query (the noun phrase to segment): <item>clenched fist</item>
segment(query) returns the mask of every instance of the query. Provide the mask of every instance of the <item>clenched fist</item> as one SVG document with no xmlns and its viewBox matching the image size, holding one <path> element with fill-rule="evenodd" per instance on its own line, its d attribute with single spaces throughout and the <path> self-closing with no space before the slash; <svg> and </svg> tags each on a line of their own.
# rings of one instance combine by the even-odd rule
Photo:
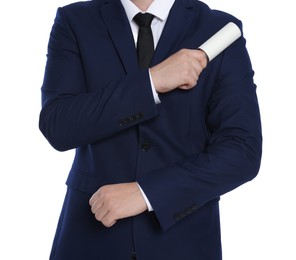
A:
<svg viewBox="0 0 296 260">
<path fill-rule="evenodd" d="M 92 212 L 97 220 L 107 227 L 110 227 L 115 224 L 117 220 L 137 215 L 147 210 L 147 206 L 140 190 L 136 182 L 126 183 L 108 185 L 101 187 L 98 191 L 94 193 L 89 202 Z"/>
<path fill-rule="evenodd" d="M 191 49 L 182 49 L 155 66 L 150 69 L 152 80 L 156 90 L 159 93 L 165 93 L 173 90 L 177 88 L 185 89 L 190 89 L 195 86 L 200 75 L 202 71 L 207 65 L 207 57 L 205 53 L 201 50 Z"/>
</svg>

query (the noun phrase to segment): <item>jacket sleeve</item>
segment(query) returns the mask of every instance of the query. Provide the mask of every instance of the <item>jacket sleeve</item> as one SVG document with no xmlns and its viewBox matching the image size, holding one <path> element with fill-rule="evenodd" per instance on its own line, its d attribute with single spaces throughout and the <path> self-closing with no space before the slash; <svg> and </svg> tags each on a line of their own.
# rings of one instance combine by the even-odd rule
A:
<svg viewBox="0 0 296 260">
<path fill-rule="evenodd" d="M 42 108 L 39 121 L 39 128 L 54 148 L 58 150 L 67 150 L 91 143 L 110 136 L 119 133 L 127 128 L 144 121 L 157 116 L 157 111 L 152 94 L 148 70 L 137 70 L 133 73 L 127 74 L 122 73 L 120 77 L 116 74 L 107 84 L 95 86 L 90 92 L 86 78 L 81 55 L 75 33 L 70 25 L 62 8 L 59 8 L 57 13 L 48 44 L 48 52 L 43 85 L 42 86 Z"/>
<path fill-rule="evenodd" d="M 137 181 L 147 196 L 154 210 L 156 216 L 162 228 L 166 230 L 183 218 L 191 214 L 208 202 L 232 190 L 255 177 L 259 169 L 261 157 L 261 127 L 259 110 L 256 93 L 256 86 L 253 81 L 253 71 L 245 45 L 245 41 L 242 36 L 218 58 L 211 65 L 219 67 L 215 85 L 207 105 L 207 111 L 206 122 L 209 134 L 208 142 L 204 152 L 192 155 L 182 161 L 159 170 L 140 176 Z"/>
</svg>

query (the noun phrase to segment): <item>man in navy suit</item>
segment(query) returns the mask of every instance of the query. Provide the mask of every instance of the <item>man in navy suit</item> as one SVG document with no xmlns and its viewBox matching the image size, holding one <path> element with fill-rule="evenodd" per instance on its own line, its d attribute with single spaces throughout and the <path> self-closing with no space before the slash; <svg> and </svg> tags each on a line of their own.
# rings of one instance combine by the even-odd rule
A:
<svg viewBox="0 0 296 260">
<path fill-rule="evenodd" d="M 59 9 L 49 38 L 47 61 L 42 89 L 42 105 L 39 126 L 43 134 L 54 148 L 60 151 L 76 149 L 76 153 L 67 181 L 68 188 L 53 244 L 50 259 L 65 260 L 119 259 L 160 260 L 222 260 L 220 233 L 219 210 L 218 203 L 220 196 L 253 179 L 258 173 L 261 157 L 261 134 L 260 117 L 251 63 L 245 45 L 245 38 L 241 37 L 208 64 L 206 55 L 196 48 L 230 21 L 242 28 L 241 22 L 229 14 L 211 9 L 202 2 L 195 0 L 95 0 L 72 4 Z M 151 26 L 154 40 L 155 51 L 149 68 L 139 68 L 136 46 L 139 28 L 133 18 L 139 12 L 147 12 L 154 15 Z"/>
</svg>

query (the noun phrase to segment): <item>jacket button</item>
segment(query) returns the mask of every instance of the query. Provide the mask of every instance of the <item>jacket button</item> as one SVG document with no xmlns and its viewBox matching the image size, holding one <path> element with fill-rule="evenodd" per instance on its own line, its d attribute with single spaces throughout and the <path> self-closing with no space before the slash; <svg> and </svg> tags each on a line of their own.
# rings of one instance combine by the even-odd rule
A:
<svg viewBox="0 0 296 260">
<path fill-rule="evenodd" d="M 131 259 L 137 259 L 135 251 L 133 251 L 131 257 Z"/>
<path fill-rule="evenodd" d="M 179 214 L 175 214 L 174 216 L 174 220 L 177 221 L 178 221 L 182 218 L 181 217 Z"/>
<path fill-rule="evenodd" d="M 122 126 L 127 125 L 129 123 L 127 119 L 124 119 L 120 121 L 119 125 Z"/>
<path fill-rule="evenodd" d="M 147 151 L 150 149 L 150 144 L 147 142 L 145 142 L 141 144 L 141 147 L 142 151 L 146 152 Z"/>
<path fill-rule="evenodd" d="M 186 211 L 187 216 L 188 215 L 192 213 L 194 211 L 190 208 L 187 208 Z"/>
<path fill-rule="evenodd" d="M 138 113 L 137 115 L 136 113 L 136 118 L 139 119 L 143 118 L 143 113 Z"/>
<path fill-rule="evenodd" d="M 194 203 L 191 207 L 192 212 L 193 211 L 196 211 L 198 208 L 199 207 L 195 204 Z"/>
</svg>

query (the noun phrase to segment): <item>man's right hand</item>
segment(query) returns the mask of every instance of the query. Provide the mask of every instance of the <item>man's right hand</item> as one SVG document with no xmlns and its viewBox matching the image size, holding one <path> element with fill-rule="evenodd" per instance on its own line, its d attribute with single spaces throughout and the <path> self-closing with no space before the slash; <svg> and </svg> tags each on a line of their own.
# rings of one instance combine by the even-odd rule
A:
<svg viewBox="0 0 296 260">
<path fill-rule="evenodd" d="M 152 80 L 156 90 L 159 93 L 165 93 L 173 90 L 177 88 L 183 89 L 185 90 L 193 88 L 197 83 L 199 76 L 204 68 L 207 66 L 207 59 L 206 55 L 202 50 L 188 49 L 182 49 L 155 66 L 150 69 Z"/>
</svg>

